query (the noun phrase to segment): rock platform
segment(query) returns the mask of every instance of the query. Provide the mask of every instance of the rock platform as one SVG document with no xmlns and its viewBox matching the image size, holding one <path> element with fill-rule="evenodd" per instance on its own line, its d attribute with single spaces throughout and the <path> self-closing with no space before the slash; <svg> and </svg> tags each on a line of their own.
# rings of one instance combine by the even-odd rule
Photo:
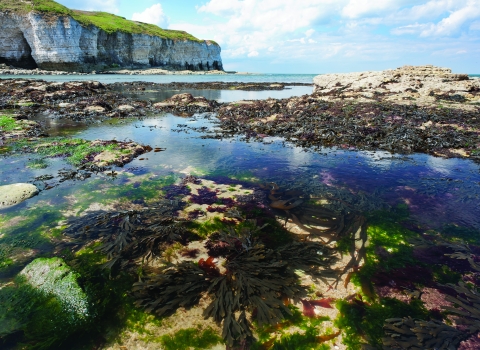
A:
<svg viewBox="0 0 480 350">
<path fill-rule="evenodd" d="M 325 100 L 354 100 L 365 101 L 380 100 L 403 104 L 414 104 L 426 106 L 436 106 L 440 101 L 463 104 L 462 109 L 468 108 L 470 104 L 480 104 L 480 79 L 471 78 L 466 74 L 454 74 L 450 69 L 426 65 L 424 66 L 405 66 L 392 70 L 337 74 L 330 74 L 320 75 L 314 78 L 315 92 Z"/>
</svg>

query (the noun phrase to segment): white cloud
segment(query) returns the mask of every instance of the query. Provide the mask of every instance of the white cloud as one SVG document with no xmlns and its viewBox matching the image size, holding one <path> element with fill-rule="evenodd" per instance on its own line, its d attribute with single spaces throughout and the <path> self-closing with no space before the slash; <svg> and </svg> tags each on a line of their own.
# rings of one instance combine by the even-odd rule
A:
<svg viewBox="0 0 480 350">
<path fill-rule="evenodd" d="M 222 56 L 225 62 L 251 57 L 269 57 L 271 63 L 308 61 L 320 65 L 327 60 L 336 63 L 354 58 L 354 62 L 380 62 L 397 61 L 406 56 L 405 63 L 414 64 L 419 54 L 430 57 L 447 49 L 452 49 L 451 55 L 467 50 L 471 55 L 473 46 L 479 42 L 480 18 L 480 0 L 296 0 L 204 0 L 204 4 L 196 9 L 202 16 L 202 20 L 194 24 L 174 23 L 169 28 L 185 30 L 202 39 L 212 39 L 220 43 L 222 50 Z M 435 63 L 428 61 L 420 64 Z"/>
<path fill-rule="evenodd" d="M 426 15 L 428 10 L 434 11 L 433 5 L 442 5 L 444 10 L 449 10 L 448 15 L 444 17 L 436 23 L 432 22 L 411 24 L 393 29 L 392 33 L 396 35 L 409 34 L 418 35 L 422 37 L 445 37 L 459 34 L 463 30 L 471 28 L 470 23 L 480 18 L 480 0 L 469 0 L 465 1 L 459 0 L 454 4 L 450 1 L 445 0 L 443 1 L 431 1 L 422 6 L 416 6 L 410 11 L 414 18 L 419 18 L 422 14 Z"/>
<path fill-rule="evenodd" d="M 142 12 L 138 13 L 133 13 L 132 20 L 137 21 L 154 24 L 165 29 L 168 25 L 168 17 L 166 16 L 160 3 L 157 3 L 146 9 Z"/>
<path fill-rule="evenodd" d="M 383 0 L 379 1 L 365 0 L 350 0 L 342 10 L 342 15 L 348 18 L 357 18 L 362 17 L 366 15 L 378 14 L 386 11 L 396 9 L 400 5 L 401 1 L 391 0 Z"/>
<path fill-rule="evenodd" d="M 315 31 L 314 29 L 310 29 L 305 32 L 305 36 L 308 38 L 312 36 L 315 32 Z"/>
<path fill-rule="evenodd" d="M 480 18 L 480 0 L 469 0 L 466 6 L 451 13 L 448 17 L 444 18 L 438 23 L 433 25 L 429 28 L 421 33 L 422 36 L 446 36 L 454 34 L 458 32 L 464 24 L 472 20 Z"/>
</svg>

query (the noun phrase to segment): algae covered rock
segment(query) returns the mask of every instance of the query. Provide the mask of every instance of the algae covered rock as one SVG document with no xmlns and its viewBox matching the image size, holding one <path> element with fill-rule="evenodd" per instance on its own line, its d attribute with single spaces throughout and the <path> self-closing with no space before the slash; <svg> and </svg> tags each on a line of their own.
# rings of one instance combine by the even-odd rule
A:
<svg viewBox="0 0 480 350">
<path fill-rule="evenodd" d="M 89 302 L 87 295 L 78 284 L 79 275 L 70 269 L 61 258 L 38 258 L 24 268 L 17 277 L 14 284 L 3 287 L 0 291 L 0 344 L 8 341 L 8 337 L 14 334 L 23 334 L 26 342 L 35 344 L 35 348 L 49 348 L 59 345 L 70 336 L 86 327 L 93 319 Z"/>
</svg>

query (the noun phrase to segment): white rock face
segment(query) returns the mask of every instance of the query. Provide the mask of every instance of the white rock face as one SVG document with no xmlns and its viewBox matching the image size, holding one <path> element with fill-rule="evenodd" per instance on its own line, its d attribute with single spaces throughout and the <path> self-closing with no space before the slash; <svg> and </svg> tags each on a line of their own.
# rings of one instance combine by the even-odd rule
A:
<svg viewBox="0 0 480 350">
<path fill-rule="evenodd" d="M 19 67 L 69 71 L 81 71 L 102 70 L 114 64 L 124 67 L 135 68 L 145 68 L 155 66 L 163 66 L 178 69 L 203 70 L 223 69 L 220 53 L 221 49 L 218 45 L 208 41 L 198 42 L 186 40 L 182 41 L 174 41 L 144 34 L 133 34 L 118 32 L 109 34 L 94 26 L 84 27 L 72 18 L 67 16 L 53 18 L 37 13 L 32 12 L 26 15 L 19 15 L 7 12 L 0 14 L 0 62 L 5 62 Z"/>
<path fill-rule="evenodd" d="M 31 184 L 25 183 L 19 183 L 15 184 L 0 186 L 0 209 L 12 206 L 20 203 L 36 195 L 39 191 L 37 187 Z"/>
</svg>

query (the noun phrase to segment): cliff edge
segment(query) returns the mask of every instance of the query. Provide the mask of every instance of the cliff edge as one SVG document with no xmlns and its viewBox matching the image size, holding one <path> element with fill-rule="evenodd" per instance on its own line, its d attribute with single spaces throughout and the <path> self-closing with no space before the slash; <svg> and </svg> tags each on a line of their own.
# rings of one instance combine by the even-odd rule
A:
<svg viewBox="0 0 480 350">
<path fill-rule="evenodd" d="M 120 67 L 135 68 L 162 67 L 179 70 L 223 70 L 220 45 L 212 41 L 198 39 L 184 31 L 166 30 L 150 24 L 126 20 L 125 18 L 102 12 L 91 12 L 71 10 L 53 1 L 47 0 L 35 0 L 16 2 L 12 0 L 2 0 L 0 6 L 0 62 L 22 68 L 86 72 Z"/>
</svg>

